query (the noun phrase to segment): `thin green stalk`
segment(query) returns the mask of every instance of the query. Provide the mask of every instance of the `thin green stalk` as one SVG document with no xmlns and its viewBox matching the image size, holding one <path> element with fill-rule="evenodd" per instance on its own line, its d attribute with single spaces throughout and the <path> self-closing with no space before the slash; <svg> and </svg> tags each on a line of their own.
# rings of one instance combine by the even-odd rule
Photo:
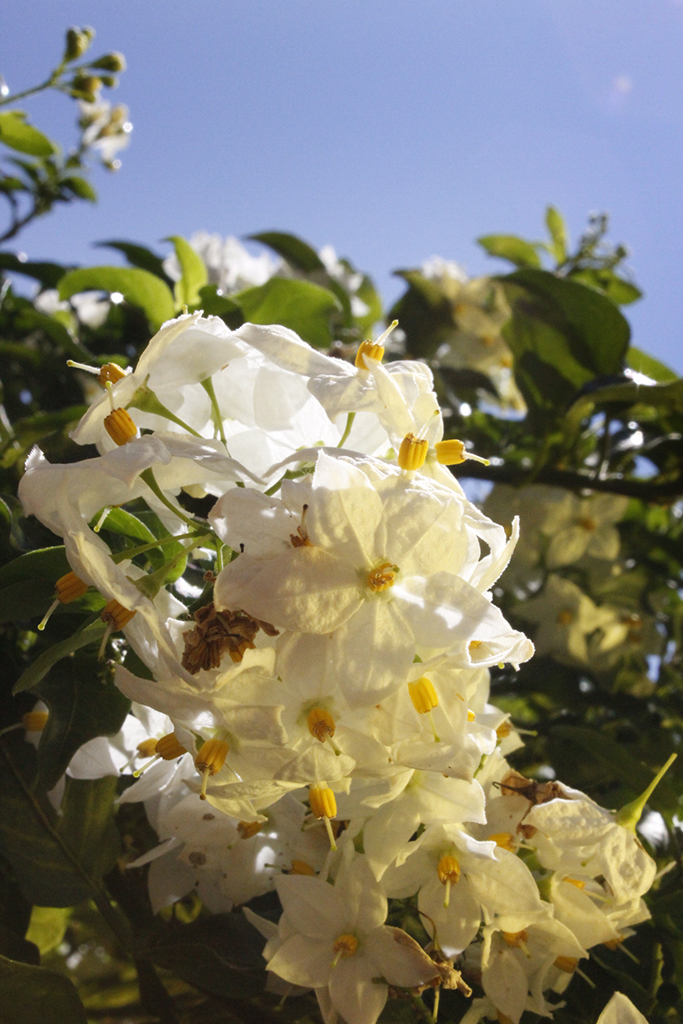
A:
<svg viewBox="0 0 683 1024">
<path fill-rule="evenodd" d="M 196 533 L 188 534 L 175 535 L 160 539 L 154 542 L 149 543 L 132 548 L 128 548 L 122 551 L 112 554 L 112 561 L 117 564 L 125 560 L 130 559 L 153 549 L 165 546 L 184 539 L 192 539 L 198 535 Z"/>
<path fill-rule="evenodd" d="M 350 412 L 347 416 L 346 426 L 342 436 L 337 446 L 338 448 L 342 448 L 349 436 L 356 416 L 356 412 Z"/>
<path fill-rule="evenodd" d="M 140 474 L 141 479 L 147 484 L 158 499 L 166 507 L 178 518 L 189 526 L 197 528 L 199 526 L 194 519 L 187 516 L 169 500 L 159 486 L 151 468 L 148 468 Z"/>
<path fill-rule="evenodd" d="M 221 441 L 226 445 L 226 438 L 223 425 L 223 421 L 211 377 L 208 377 L 200 382 L 210 399 L 212 412 L 212 418 L 215 428 L 218 432 Z"/>
</svg>

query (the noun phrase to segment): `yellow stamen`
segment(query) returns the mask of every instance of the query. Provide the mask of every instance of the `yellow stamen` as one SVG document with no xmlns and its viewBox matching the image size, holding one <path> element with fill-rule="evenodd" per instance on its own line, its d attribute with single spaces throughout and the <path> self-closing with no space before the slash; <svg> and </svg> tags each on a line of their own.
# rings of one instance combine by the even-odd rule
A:
<svg viewBox="0 0 683 1024">
<path fill-rule="evenodd" d="M 562 880 L 572 885 L 581 890 L 585 888 L 587 882 L 571 877 L 567 876 Z"/>
<path fill-rule="evenodd" d="M 43 732 L 48 719 L 48 712 L 42 711 L 32 711 L 25 713 L 22 717 L 22 727 L 28 732 Z"/>
<path fill-rule="evenodd" d="M 439 701 L 438 696 L 432 682 L 427 676 L 421 677 L 416 681 L 408 684 L 410 698 L 414 708 L 420 714 L 426 714 L 439 705 Z"/>
<path fill-rule="evenodd" d="M 565 956 L 558 956 L 554 961 L 554 966 L 558 968 L 561 972 L 572 974 L 575 972 L 578 966 L 578 959 Z"/>
<path fill-rule="evenodd" d="M 574 620 L 575 616 L 573 612 L 568 609 L 564 609 L 559 612 L 556 620 L 559 625 L 567 625 L 571 624 Z"/>
<path fill-rule="evenodd" d="M 229 744 L 225 741 L 214 738 L 205 742 L 200 749 L 195 761 L 196 768 L 202 777 L 200 799 L 205 800 L 209 777 L 213 776 L 222 768 L 229 751 Z"/>
<path fill-rule="evenodd" d="M 501 1011 L 497 1009 L 496 1013 L 496 1017 L 499 1024 L 513 1024 L 513 1021 Z"/>
<path fill-rule="evenodd" d="M 100 615 L 100 617 L 105 623 L 111 627 L 111 631 L 118 631 L 124 628 L 136 614 L 136 609 L 130 610 L 125 608 L 116 600 L 112 598 L 105 606 Z"/>
<path fill-rule="evenodd" d="M 504 720 L 496 729 L 496 734 L 499 740 L 501 740 L 509 736 L 512 730 L 512 726 L 510 720 Z"/>
<path fill-rule="evenodd" d="M 156 743 L 155 752 L 160 758 L 169 761 L 174 760 L 184 755 L 188 751 L 180 742 L 174 732 L 161 737 Z"/>
<path fill-rule="evenodd" d="M 470 653 L 482 646 L 483 641 L 472 640 L 469 644 L 469 649 Z"/>
<path fill-rule="evenodd" d="M 324 821 L 332 851 L 337 849 L 335 840 L 330 821 L 337 813 L 336 799 L 333 792 L 324 781 L 309 787 L 309 803 L 314 816 Z"/>
<path fill-rule="evenodd" d="M 528 934 L 526 930 L 522 930 L 522 931 L 511 933 L 503 931 L 502 936 L 507 945 L 512 948 L 523 948 L 528 938 Z"/>
<path fill-rule="evenodd" d="M 330 712 L 320 707 L 314 707 L 309 713 L 307 717 L 307 723 L 310 733 L 321 742 L 324 742 L 326 738 L 335 736 L 335 722 L 333 717 Z"/>
<path fill-rule="evenodd" d="M 96 367 L 71 360 L 67 360 L 67 366 L 80 369 L 98 376 L 98 382 L 104 387 L 107 383 L 114 384 L 127 375 L 119 365 L 112 362 L 106 364 L 101 367 Z"/>
<path fill-rule="evenodd" d="M 142 741 L 137 745 L 138 756 L 145 758 L 153 757 L 156 753 L 157 745 L 157 740 L 154 738 L 149 738 Z"/>
<path fill-rule="evenodd" d="M 335 955 L 332 966 L 336 966 L 340 959 L 346 958 L 354 954 L 358 947 L 358 940 L 354 935 L 345 933 L 339 936 L 333 945 L 333 951 Z"/>
<path fill-rule="evenodd" d="M 110 436 L 117 446 L 121 446 L 129 442 L 137 436 L 137 427 L 127 411 L 122 408 L 116 408 L 104 418 L 104 426 Z"/>
<path fill-rule="evenodd" d="M 451 854 L 446 854 L 441 857 L 437 866 L 437 873 L 440 882 L 446 886 L 446 893 L 444 903 L 445 908 L 449 907 L 451 885 L 457 884 L 460 876 L 460 866 L 455 856 Z"/>
<path fill-rule="evenodd" d="M 455 439 L 450 439 L 436 442 L 435 449 L 437 461 L 441 464 L 446 465 L 456 465 L 461 464 L 468 460 L 473 460 L 488 466 L 490 464 L 489 460 L 480 457 L 466 451 L 465 445 L 462 441 Z"/>
<path fill-rule="evenodd" d="M 242 839 L 247 839 L 252 837 L 261 831 L 263 824 L 262 822 L 254 821 L 250 822 L 244 821 L 240 821 L 238 824 L 237 829 Z"/>
<path fill-rule="evenodd" d="M 487 841 L 494 841 L 497 846 L 510 852 L 515 853 L 517 849 L 517 844 L 512 834 L 508 833 L 497 833 L 489 836 Z"/>
<path fill-rule="evenodd" d="M 368 367 L 365 361 L 365 356 L 380 363 L 384 355 L 384 346 L 366 339 L 360 345 L 356 353 L 355 362 L 356 367 L 361 370 L 367 370 Z"/>
<path fill-rule="evenodd" d="M 424 464 L 427 454 L 429 446 L 428 442 L 426 438 L 418 438 L 412 433 L 408 433 L 401 443 L 398 455 L 398 464 L 401 469 L 406 471 L 413 472 L 419 470 Z"/>
<path fill-rule="evenodd" d="M 59 604 L 68 604 L 82 597 L 89 590 L 89 585 L 83 581 L 72 572 L 68 572 L 57 580 L 55 586 L 56 595 L 55 599 L 48 609 L 45 615 L 37 627 L 39 631 L 43 631 L 50 617 Z"/>
<path fill-rule="evenodd" d="M 398 566 L 388 562 L 383 562 L 378 566 L 367 574 L 366 581 L 369 588 L 373 593 L 384 591 L 392 587 L 395 582 L 395 577 L 399 570 Z"/>
<path fill-rule="evenodd" d="M 316 873 L 313 867 L 306 862 L 298 859 L 293 859 L 291 865 L 290 874 L 297 875 L 301 875 L 314 876 Z"/>
<path fill-rule="evenodd" d="M 476 720 L 476 715 L 473 711 L 469 710 L 468 710 L 467 714 L 467 718 L 468 722 L 472 722 Z"/>
</svg>

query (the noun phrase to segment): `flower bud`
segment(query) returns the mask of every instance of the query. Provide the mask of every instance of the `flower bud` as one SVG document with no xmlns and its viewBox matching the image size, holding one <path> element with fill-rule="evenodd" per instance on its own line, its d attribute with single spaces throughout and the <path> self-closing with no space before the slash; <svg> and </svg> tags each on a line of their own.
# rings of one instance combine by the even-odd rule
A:
<svg viewBox="0 0 683 1024">
<path fill-rule="evenodd" d="M 66 39 L 63 60 L 65 63 L 74 61 L 80 57 L 86 52 L 90 45 L 91 39 L 88 35 L 86 30 L 80 30 L 71 26 L 66 33 Z"/>
<path fill-rule="evenodd" d="M 124 57 L 121 53 L 114 51 L 103 56 L 90 64 L 91 68 L 102 70 L 106 72 L 120 73 L 126 70 L 126 62 Z"/>
</svg>

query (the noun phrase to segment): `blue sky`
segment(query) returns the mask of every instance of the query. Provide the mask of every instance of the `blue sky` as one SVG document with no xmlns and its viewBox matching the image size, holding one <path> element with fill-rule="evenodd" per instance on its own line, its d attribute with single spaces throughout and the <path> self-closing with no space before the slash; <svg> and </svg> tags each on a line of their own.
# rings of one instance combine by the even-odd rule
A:
<svg viewBox="0 0 683 1024">
<path fill-rule="evenodd" d="M 119 174 L 96 173 L 100 203 L 60 210 L 26 230 L 18 245 L 31 256 L 84 264 L 104 261 L 92 241 L 118 237 L 156 246 L 163 237 L 201 229 L 240 236 L 268 229 L 292 230 L 318 247 L 328 243 L 373 275 L 387 301 L 402 290 L 391 270 L 416 265 L 434 253 L 460 261 L 472 275 L 502 268 L 474 245 L 475 236 L 498 232 L 540 237 L 547 202 L 564 211 L 575 239 L 592 209 L 611 212 L 613 239 L 630 245 L 630 264 L 647 297 L 627 310 L 636 343 L 682 371 L 683 270 L 683 0 L 360 0 L 3 0 L 0 16 L 0 69 L 14 91 L 36 82 L 59 55 L 66 26 L 92 24 L 98 32 L 93 51 L 122 50 L 130 66 L 113 98 L 129 105 L 134 131 Z M 74 137 L 72 107 L 62 97 L 45 97 L 25 104 L 38 124 L 66 143 Z"/>
</svg>

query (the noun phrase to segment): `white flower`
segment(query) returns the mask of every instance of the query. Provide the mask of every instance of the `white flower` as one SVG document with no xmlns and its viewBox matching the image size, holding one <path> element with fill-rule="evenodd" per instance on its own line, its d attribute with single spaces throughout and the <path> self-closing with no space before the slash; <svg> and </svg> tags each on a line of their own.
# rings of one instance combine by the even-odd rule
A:
<svg viewBox="0 0 683 1024">
<path fill-rule="evenodd" d="M 574 563 L 585 554 L 599 559 L 612 561 L 618 557 L 620 542 L 619 533 L 614 524 L 623 518 L 628 504 L 628 499 L 622 496 L 606 494 L 598 494 L 582 499 L 570 493 L 564 493 L 559 501 L 547 507 L 546 518 L 540 529 L 551 538 L 545 557 L 548 568 L 554 568 Z"/>
<path fill-rule="evenodd" d="M 258 256 L 252 256 L 237 238 L 230 236 L 224 239 L 219 234 L 210 234 L 204 231 L 197 231 L 192 234 L 189 240 L 192 247 L 201 257 L 205 264 L 210 282 L 216 284 L 222 293 L 229 294 L 249 287 L 262 285 L 282 269 L 282 262 L 265 253 Z M 181 270 L 175 252 L 164 260 L 164 270 L 174 280 L 180 280 Z"/>
<path fill-rule="evenodd" d="M 615 992 L 598 1019 L 597 1024 L 647 1024 L 647 1019 L 640 1013 L 627 996 L 620 992 Z"/>
<path fill-rule="evenodd" d="M 334 886 L 318 878 L 292 875 L 278 879 L 277 888 L 283 907 L 285 922 L 280 922 L 286 936 L 269 959 L 268 968 L 294 985 L 328 990 L 332 1005 L 348 1024 L 374 1024 L 387 999 L 389 984 L 410 989 L 438 977 L 438 968 L 406 932 L 383 925 L 387 912 L 386 897 L 361 856 L 342 866 Z"/>
<path fill-rule="evenodd" d="M 464 524 L 465 503 L 456 493 L 417 477 L 411 480 L 375 461 L 331 458 L 321 452 L 312 480 L 282 484 L 283 500 L 273 498 L 261 507 L 261 519 L 268 534 L 262 553 L 256 532 L 260 523 L 247 521 L 242 511 L 254 516 L 254 499 L 234 490 L 216 504 L 210 519 L 219 536 L 238 549 L 246 537 L 245 552 L 220 573 L 214 592 L 217 608 L 244 608 L 249 614 L 295 632 L 328 636 L 327 659 L 347 700 L 373 703 L 402 684 L 419 646 L 443 650 L 463 641 L 490 641 L 510 631 L 500 612 L 473 586 L 462 578 L 473 570 L 480 556 L 476 533 Z M 287 547 L 288 533 L 280 530 L 292 516 L 305 516 L 304 535 Z"/>
<path fill-rule="evenodd" d="M 541 594 L 518 605 L 515 610 L 522 619 L 539 624 L 533 640 L 539 655 L 550 654 L 583 662 L 588 660 L 587 637 L 597 629 L 611 622 L 614 617 L 613 609 L 596 607 L 592 600 L 573 582 L 551 573 Z"/>
</svg>

